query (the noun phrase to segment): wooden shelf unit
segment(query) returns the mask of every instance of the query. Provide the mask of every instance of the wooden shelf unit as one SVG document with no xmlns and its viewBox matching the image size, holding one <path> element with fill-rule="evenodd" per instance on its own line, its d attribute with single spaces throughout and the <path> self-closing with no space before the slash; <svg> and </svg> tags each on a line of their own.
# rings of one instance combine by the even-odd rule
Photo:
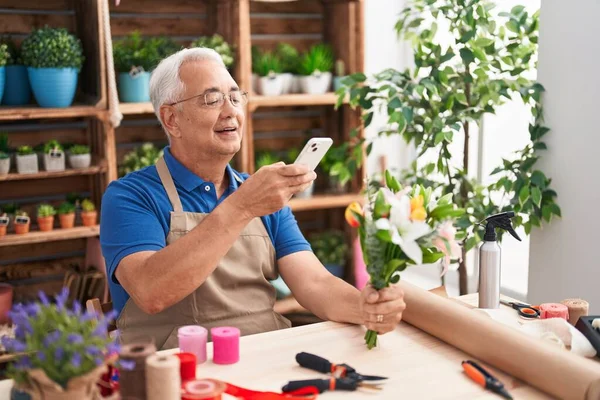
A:
<svg viewBox="0 0 600 400">
<path fill-rule="evenodd" d="M 154 110 L 151 102 L 145 102 L 143 103 L 119 103 L 119 109 L 123 115 L 144 114 L 154 114 Z"/>
<path fill-rule="evenodd" d="M 288 94 L 276 96 L 270 96 L 252 95 L 249 99 L 250 111 L 256 111 L 257 108 L 262 107 L 278 107 L 301 106 L 324 106 L 328 105 L 333 106 L 338 102 L 338 96 L 334 93 L 327 93 L 318 95 L 302 94 Z"/>
<path fill-rule="evenodd" d="M 14 107 L 0 106 L 0 121 L 9 121 L 22 120 L 41 119 L 54 118 L 52 119 L 85 117 L 98 117 L 105 114 L 105 109 L 100 109 L 95 106 L 85 105 L 74 105 L 70 107 L 62 108 L 44 108 L 32 105 L 30 106 Z"/>
<path fill-rule="evenodd" d="M 68 168 L 63 171 L 41 171 L 37 173 L 28 174 L 10 173 L 6 175 L 0 175 L 0 182 L 5 181 L 33 180 L 40 179 L 47 179 L 67 177 L 71 176 L 92 175 L 106 173 L 108 169 L 106 166 L 90 166 L 90 167 L 78 169 Z"/>
<path fill-rule="evenodd" d="M 341 194 L 339 195 L 313 195 L 312 197 L 304 199 L 294 198 L 291 200 L 289 204 L 292 210 L 296 212 L 303 211 L 307 211 L 321 209 L 327 209 L 344 208 L 353 202 L 357 201 L 362 203 L 364 199 L 361 194 Z"/>
<path fill-rule="evenodd" d="M 83 226 L 66 229 L 55 229 L 49 232 L 35 231 L 31 231 L 26 234 L 9 234 L 3 237 L 0 237 L 0 247 L 31 244 L 67 240 L 83 238 L 96 237 L 99 235 L 99 226 L 97 225 L 92 227 L 87 227 Z"/>
</svg>

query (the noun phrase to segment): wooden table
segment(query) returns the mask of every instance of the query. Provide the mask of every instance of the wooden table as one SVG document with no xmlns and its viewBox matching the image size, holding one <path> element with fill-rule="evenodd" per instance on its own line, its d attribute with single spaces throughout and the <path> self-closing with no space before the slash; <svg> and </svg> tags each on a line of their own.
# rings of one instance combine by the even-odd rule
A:
<svg viewBox="0 0 600 400">
<path fill-rule="evenodd" d="M 299 367 L 295 360 L 296 353 L 303 351 L 316 354 L 338 363 L 346 362 L 362 373 L 389 376 L 389 380 L 381 391 L 374 392 L 363 389 L 354 393 L 344 392 L 326 392 L 318 397 L 325 399 L 415 399 L 444 400 L 449 399 L 497 400 L 501 397 L 482 389 L 462 373 L 461 360 L 472 358 L 461 351 L 405 323 L 401 323 L 394 332 L 381 336 L 379 347 L 369 351 L 365 346 L 363 336 L 365 331 L 363 327 L 327 322 L 243 337 L 240 343 L 240 363 L 224 366 L 212 364 L 212 344 L 208 345 L 209 360 L 197 368 L 197 376 L 223 380 L 248 389 L 278 391 L 289 380 L 324 378 L 321 374 Z M 515 399 L 548 399 L 552 398 L 518 380 L 490 368 L 495 375 L 504 382 L 505 386 Z M 2 381 L 0 385 L 0 400 L 9 400 L 10 381 Z M 459 298 L 467 304 L 476 304 L 476 294 Z M 174 353 L 178 350 L 169 350 L 162 353 Z"/>
</svg>

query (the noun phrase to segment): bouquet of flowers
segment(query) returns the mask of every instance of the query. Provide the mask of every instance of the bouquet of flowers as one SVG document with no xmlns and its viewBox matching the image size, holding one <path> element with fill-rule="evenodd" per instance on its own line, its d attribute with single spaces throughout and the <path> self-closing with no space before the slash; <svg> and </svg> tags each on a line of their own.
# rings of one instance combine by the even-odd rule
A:
<svg viewBox="0 0 600 400">
<path fill-rule="evenodd" d="M 456 218 L 464 214 L 464 210 L 457 208 L 452 202 L 452 194 L 447 194 L 436 200 L 431 189 L 420 186 L 402 188 L 400 184 L 389 172 L 385 171 L 386 187 L 382 187 L 370 194 L 363 209 L 358 203 L 349 204 L 345 214 L 347 222 L 353 227 L 357 227 L 364 260 L 370 279 L 370 283 L 377 291 L 399 281 L 401 272 L 411 265 L 427 264 L 442 262 L 444 274 L 451 260 L 461 257 L 461 250 L 456 240 L 456 230 L 453 225 Z M 368 349 L 374 348 L 377 342 L 377 332 L 368 329 L 365 338 Z"/>
<path fill-rule="evenodd" d="M 28 391 L 41 390 L 81 396 L 92 391 L 100 375 L 104 373 L 108 364 L 117 364 L 119 347 L 114 338 L 108 337 L 107 326 L 114 317 L 114 313 L 107 313 L 103 318 L 87 311 L 83 312 L 80 303 L 75 301 L 72 308 L 67 306 L 68 290 L 64 288 L 53 304 L 43 292 L 39 293 L 40 302 L 15 305 L 9 315 L 15 327 L 15 339 L 3 337 L 2 343 L 9 352 L 19 354 L 15 361 L 8 367 L 8 376 L 13 378 L 18 388 Z M 132 366 L 122 365 L 127 361 L 121 361 L 120 368 L 127 368 Z"/>
</svg>

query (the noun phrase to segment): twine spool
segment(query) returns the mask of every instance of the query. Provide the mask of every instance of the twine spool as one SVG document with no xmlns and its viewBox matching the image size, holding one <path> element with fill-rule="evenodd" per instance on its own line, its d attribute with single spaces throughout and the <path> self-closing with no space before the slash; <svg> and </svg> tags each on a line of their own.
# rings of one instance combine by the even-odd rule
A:
<svg viewBox="0 0 600 400">
<path fill-rule="evenodd" d="M 569 311 L 566 305 L 555 303 L 545 303 L 540 305 L 540 317 L 543 319 L 556 318 L 560 318 L 564 319 L 568 321 L 569 319 Z"/>
<path fill-rule="evenodd" d="M 199 380 L 194 380 L 184 383 L 183 388 L 182 400 L 221 400 L 226 387 L 223 382 L 210 379 L 201 379 Z"/>
<path fill-rule="evenodd" d="M 132 361 L 136 364 L 132 370 L 119 369 L 119 388 L 122 397 L 126 397 L 146 399 L 146 372 L 145 365 L 147 357 L 157 352 L 156 348 L 152 340 L 149 338 L 143 341 L 133 341 L 132 343 L 122 346 L 119 354 L 120 360 Z"/>
<path fill-rule="evenodd" d="M 580 317 L 588 315 L 589 309 L 589 303 L 582 299 L 566 299 L 561 301 L 561 304 L 567 306 L 569 314 L 569 320 L 568 320 L 571 325 L 575 326 Z"/>
<path fill-rule="evenodd" d="M 146 359 L 146 384 L 147 400 L 180 400 L 181 394 L 180 361 L 178 357 L 174 355 L 169 355 L 153 354 Z"/>
<path fill-rule="evenodd" d="M 193 353 L 182 352 L 175 355 L 180 359 L 180 373 L 181 381 L 184 382 L 196 379 L 196 364 L 197 366 L 196 357 Z"/>
</svg>

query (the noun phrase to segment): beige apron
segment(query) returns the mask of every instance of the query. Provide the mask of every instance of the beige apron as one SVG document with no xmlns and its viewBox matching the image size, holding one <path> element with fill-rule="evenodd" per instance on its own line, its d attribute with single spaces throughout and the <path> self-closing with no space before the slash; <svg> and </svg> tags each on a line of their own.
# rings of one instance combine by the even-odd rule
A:
<svg viewBox="0 0 600 400">
<path fill-rule="evenodd" d="M 201 325 L 209 330 L 210 341 L 210 327 L 223 326 L 233 326 L 240 329 L 242 335 L 257 333 L 291 327 L 290 321 L 273 311 L 276 291 L 269 281 L 275 279 L 278 275 L 273 244 L 261 219 L 255 217 L 242 231 L 230 249 L 220 261 L 218 266 L 202 285 L 178 303 L 154 315 L 145 314 L 130 297 L 116 322 L 122 343 L 128 343 L 138 337 L 153 336 L 157 349 L 170 349 L 178 346 L 177 331 L 179 327 L 186 325 Z M 167 245 L 182 237 L 198 225 L 207 214 L 184 212 L 175 186 L 165 161 L 161 157 L 156 165 L 162 183 L 173 207 L 170 220 L 170 229 L 167 239 Z M 169 273 L 169 266 L 165 266 L 165 273 Z M 241 184 L 241 179 L 234 174 L 237 181 Z"/>
</svg>

